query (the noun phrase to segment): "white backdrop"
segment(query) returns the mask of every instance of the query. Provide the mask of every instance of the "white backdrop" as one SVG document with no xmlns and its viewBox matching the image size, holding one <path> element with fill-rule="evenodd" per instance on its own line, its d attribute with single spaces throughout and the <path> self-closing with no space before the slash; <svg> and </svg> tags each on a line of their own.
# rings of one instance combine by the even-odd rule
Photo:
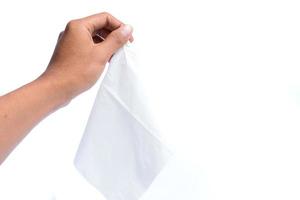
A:
<svg viewBox="0 0 300 200">
<path fill-rule="evenodd" d="M 0 1 L 0 22 L 1 26 L 0 43 L 0 94 L 4 94 L 36 78 L 47 66 L 59 33 L 70 19 L 81 17 L 106 10 L 134 27 L 135 42 L 139 46 L 145 81 L 154 112 L 168 143 L 182 159 L 181 163 L 190 163 L 186 175 L 175 177 L 189 188 L 207 189 L 207 198 L 211 200 L 260 199 L 300 199 L 300 144 L 300 69 L 300 17 L 298 1 L 284 0 L 221 1 L 165 0 L 140 1 L 136 0 L 62 0 L 40 1 L 34 0 L 20 1 Z M 46 199 L 52 196 L 58 199 L 102 199 L 97 192 L 78 175 L 73 166 L 73 158 L 79 141 L 81 137 L 100 81 L 93 88 L 76 99 L 68 106 L 55 113 L 39 124 L 12 154 L 0 168 L 0 199 L 6 200 L 29 199 Z M 191 189 L 187 195 L 177 195 L 177 199 L 194 199 L 197 190 Z M 159 190 L 178 193 L 178 188 L 173 189 L 164 184 Z M 185 177 L 204 174 L 196 183 Z"/>
</svg>

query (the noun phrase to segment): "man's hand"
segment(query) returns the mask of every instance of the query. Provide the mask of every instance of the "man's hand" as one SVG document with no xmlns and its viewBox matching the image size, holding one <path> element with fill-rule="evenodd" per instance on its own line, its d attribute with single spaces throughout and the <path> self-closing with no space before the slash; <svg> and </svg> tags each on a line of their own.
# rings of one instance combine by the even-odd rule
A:
<svg viewBox="0 0 300 200">
<path fill-rule="evenodd" d="M 133 41 L 132 32 L 132 28 L 126 25 L 107 13 L 102 13 L 79 19 L 70 21 L 66 27 L 65 31 L 61 33 L 58 42 L 51 60 L 45 72 L 39 78 L 16 90 L 0 97 L 0 164 L 35 125 L 48 115 L 69 102 L 73 98 L 84 91 L 88 89 L 97 81 L 104 69 L 105 65 L 114 53 L 128 41 Z M 105 40 L 99 43 L 99 38 L 95 40 L 95 35 L 101 33 Z"/>
<path fill-rule="evenodd" d="M 67 25 L 65 31 L 60 34 L 57 46 L 47 69 L 41 78 L 46 78 L 52 81 L 59 82 L 62 86 L 61 90 L 67 97 L 71 98 L 90 88 L 97 80 L 103 71 L 106 64 L 114 53 L 128 41 L 133 41 L 131 26 L 124 24 L 108 13 L 102 13 L 79 19 L 70 21 Z M 95 43 L 93 38 L 97 32 L 102 30 L 103 36 L 107 38 L 100 43 Z"/>
</svg>

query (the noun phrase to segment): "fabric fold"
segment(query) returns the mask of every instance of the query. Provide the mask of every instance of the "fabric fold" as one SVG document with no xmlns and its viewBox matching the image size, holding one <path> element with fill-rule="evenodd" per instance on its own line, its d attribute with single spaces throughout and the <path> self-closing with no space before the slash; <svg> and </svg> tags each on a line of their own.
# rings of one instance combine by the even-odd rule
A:
<svg viewBox="0 0 300 200">
<path fill-rule="evenodd" d="M 75 165 L 79 172 L 109 200 L 136 200 L 140 198 L 163 168 L 171 154 L 171 152 L 164 144 L 157 129 L 154 124 L 147 106 L 147 101 L 142 86 L 142 82 L 139 78 L 138 73 L 138 64 L 136 61 L 136 56 L 130 45 L 126 45 L 114 54 L 111 60 L 106 74 L 102 82 L 94 103 L 87 125 L 75 158 Z"/>
</svg>

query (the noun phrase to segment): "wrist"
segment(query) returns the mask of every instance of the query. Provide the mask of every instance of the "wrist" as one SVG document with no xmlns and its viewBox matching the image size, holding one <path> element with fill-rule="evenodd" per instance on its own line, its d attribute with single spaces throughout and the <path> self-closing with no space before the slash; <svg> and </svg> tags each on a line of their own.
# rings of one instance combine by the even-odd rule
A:
<svg viewBox="0 0 300 200">
<path fill-rule="evenodd" d="M 48 98 L 53 104 L 54 108 L 58 108 L 63 107 L 68 104 L 72 100 L 74 95 L 72 93 L 68 88 L 67 85 L 66 80 L 57 78 L 52 75 L 44 73 L 37 79 L 33 82 L 35 83 L 41 87 L 42 89 L 46 91 Z"/>
</svg>

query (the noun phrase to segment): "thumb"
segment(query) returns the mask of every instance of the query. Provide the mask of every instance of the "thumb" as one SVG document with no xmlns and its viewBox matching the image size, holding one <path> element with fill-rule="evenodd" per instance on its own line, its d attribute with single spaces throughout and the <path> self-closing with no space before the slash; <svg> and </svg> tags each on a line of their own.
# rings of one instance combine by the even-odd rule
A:
<svg viewBox="0 0 300 200">
<path fill-rule="evenodd" d="M 122 25 L 117 29 L 116 29 L 109 34 L 105 39 L 103 42 L 99 43 L 99 47 L 102 54 L 104 54 L 107 58 L 107 60 L 120 48 L 125 44 L 126 44 L 131 37 L 133 30 L 133 28 L 129 25 Z"/>
</svg>

